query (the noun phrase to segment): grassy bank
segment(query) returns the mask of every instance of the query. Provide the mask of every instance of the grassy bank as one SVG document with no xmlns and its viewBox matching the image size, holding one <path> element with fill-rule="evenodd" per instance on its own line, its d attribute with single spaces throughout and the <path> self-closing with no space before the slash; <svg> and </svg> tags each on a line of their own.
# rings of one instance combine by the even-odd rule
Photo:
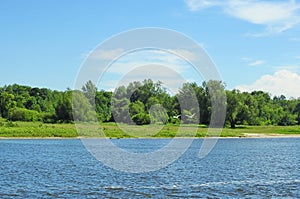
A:
<svg viewBox="0 0 300 199">
<path fill-rule="evenodd" d="M 77 133 L 75 128 L 73 124 L 45 124 L 38 122 L 9 122 L 3 123 L 3 121 L 1 126 L 0 124 L 0 137 L 77 137 Z"/>
<path fill-rule="evenodd" d="M 0 137 L 60 137 L 64 138 L 87 137 L 104 137 L 119 138 L 142 137 L 162 138 L 167 137 L 207 137 L 208 127 L 200 125 L 199 126 L 187 125 L 150 125 L 146 126 L 124 125 L 117 125 L 114 123 L 107 123 L 99 124 L 95 123 L 91 124 L 85 123 L 74 125 L 76 124 L 46 124 L 39 122 L 14 122 L 0 121 Z M 234 129 L 226 128 L 222 129 L 222 134 L 212 134 L 212 136 L 229 137 L 256 137 L 282 135 L 300 135 L 300 126 L 240 126 Z"/>
</svg>

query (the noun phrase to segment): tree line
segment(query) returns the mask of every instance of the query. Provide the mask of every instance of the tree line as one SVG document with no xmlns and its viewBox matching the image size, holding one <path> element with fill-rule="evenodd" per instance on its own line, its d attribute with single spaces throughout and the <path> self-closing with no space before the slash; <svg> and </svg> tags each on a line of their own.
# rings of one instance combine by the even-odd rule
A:
<svg viewBox="0 0 300 199">
<path fill-rule="evenodd" d="M 130 124 L 133 123 L 140 125 L 155 123 L 199 123 L 208 125 L 211 121 L 212 109 L 212 102 L 216 101 L 220 98 L 226 96 L 225 100 L 220 100 L 226 108 L 226 115 L 225 124 L 233 128 L 237 125 L 300 125 L 300 99 L 287 99 L 284 95 L 271 97 L 270 94 L 262 91 L 244 92 L 237 90 L 225 90 L 224 82 L 214 81 L 203 82 L 202 86 L 195 83 L 184 83 L 176 95 L 171 95 L 163 86 L 162 82 L 154 82 L 149 79 L 139 82 L 132 82 L 127 85 L 116 88 L 114 92 L 105 91 L 103 90 L 99 91 L 95 85 L 89 80 L 80 90 L 73 90 L 59 91 L 20 85 L 16 84 L 0 87 L 0 116 L 11 121 L 41 121 L 47 123 L 69 123 L 75 120 L 82 121 L 119 122 Z M 218 94 L 211 95 L 212 90 Z"/>
</svg>

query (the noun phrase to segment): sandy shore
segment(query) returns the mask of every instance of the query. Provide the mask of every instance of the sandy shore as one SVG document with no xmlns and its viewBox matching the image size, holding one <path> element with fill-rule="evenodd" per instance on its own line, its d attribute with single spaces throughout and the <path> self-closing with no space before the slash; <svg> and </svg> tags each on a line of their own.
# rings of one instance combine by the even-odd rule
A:
<svg viewBox="0 0 300 199">
<path fill-rule="evenodd" d="M 299 138 L 300 136 L 300 134 L 262 134 L 248 133 L 243 134 L 245 135 L 245 138 Z"/>
</svg>

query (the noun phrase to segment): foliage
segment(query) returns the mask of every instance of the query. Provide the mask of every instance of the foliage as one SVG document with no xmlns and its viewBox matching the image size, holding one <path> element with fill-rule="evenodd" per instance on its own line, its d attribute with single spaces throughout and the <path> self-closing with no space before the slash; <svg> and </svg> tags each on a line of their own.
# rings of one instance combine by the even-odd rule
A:
<svg viewBox="0 0 300 199">
<path fill-rule="evenodd" d="M 72 109 L 72 104 L 71 91 L 67 91 L 62 93 L 61 94 L 56 106 L 55 105 L 56 120 L 60 122 L 69 122 L 73 120 Z"/>
<path fill-rule="evenodd" d="M 75 122 L 76 121 L 93 122 L 97 120 L 97 118 L 95 110 L 93 108 L 92 104 L 90 104 L 88 99 L 82 92 L 78 91 L 75 91 L 71 94 L 73 94 L 73 116 L 72 114 L 72 110 L 71 101 L 69 101 L 68 112 L 70 115 L 70 121 L 72 121 L 74 117 Z M 71 98 L 68 98 L 68 100 L 71 100 Z"/>
<path fill-rule="evenodd" d="M 10 108 L 8 115 L 8 119 L 14 121 L 36 121 L 41 120 L 40 113 L 34 110 L 29 110 L 25 108 L 20 108 L 16 107 L 11 109 Z"/>
<path fill-rule="evenodd" d="M 115 92 L 103 91 L 98 91 L 96 86 L 90 81 L 83 85 L 82 90 L 75 90 L 57 91 L 44 88 L 29 87 L 16 84 L 0 87 L 0 117 L 8 120 L 17 121 L 42 121 L 45 123 L 71 123 L 75 120 L 85 122 L 118 122 L 126 124 L 136 124 L 140 125 L 151 124 L 203 124 L 208 125 L 212 120 L 220 123 L 215 125 L 220 126 L 222 121 L 218 121 L 220 115 L 226 112 L 226 124 L 232 128 L 241 125 L 248 125 L 252 126 L 261 125 L 274 125 L 287 126 L 300 124 L 300 99 L 288 99 L 284 96 L 273 96 L 273 99 L 270 94 L 262 91 L 244 92 L 237 90 L 229 90 L 225 91 L 225 86 L 223 82 L 211 80 L 200 85 L 193 83 L 184 83 L 176 95 L 170 95 L 163 86 L 162 82 L 154 82 L 149 79 L 140 82 L 132 82 L 125 86 L 121 86 L 115 89 Z M 214 115 L 217 118 L 210 118 Z M 227 108 L 224 111 L 225 104 Z"/>
<path fill-rule="evenodd" d="M 150 118 L 149 114 L 143 113 L 137 113 L 139 114 L 134 114 L 136 115 L 132 116 L 132 120 L 136 123 L 135 124 L 139 125 L 150 124 Z"/>
<path fill-rule="evenodd" d="M 108 122 L 112 120 L 112 116 L 111 105 L 112 94 L 111 92 L 101 91 L 100 92 L 96 92 L 95 100 L 97 117 L 100 122 Z"/>
<path fill-rule="evenodd" d="M 14 97 L 15 98 L 13 94 L 8 93 L 8 92 L 5 91 L 0 93 L 0 106 L 1 116 L 5 118 L 6 118 L 8 117 L 8 113 L 10 109 L 14 108 L 16 106 L 16 102 L 14 101 Z"/>
</svg>

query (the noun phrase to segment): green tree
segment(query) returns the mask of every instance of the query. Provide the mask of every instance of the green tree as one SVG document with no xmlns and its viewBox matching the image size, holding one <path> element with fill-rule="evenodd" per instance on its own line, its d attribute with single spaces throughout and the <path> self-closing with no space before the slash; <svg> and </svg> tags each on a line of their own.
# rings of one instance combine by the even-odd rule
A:
<svg viewBox="0 0 300 199">
<path fill-rule="evenodd" d="M 131 123 L 131 118 L 129 112 L 129 106 L 130 102 L 129 99 L 125 98 L 119 99 L 113 97 L 112 100 L 112 109 L 113 119 L 115 122 L 119 122 L 129 124 Z"/>
<path fill-rule="evenodd" d="M 199 105 L 198 101 L 194 88 L 194 84 L 188 83 L 184 83 L 180 89 L 179 88 L 179 92 L 177 95 L 178 101 L 180 105 L 180 107 L 181 121 L 185 123 L 199 123 Z M 193 117 L 190 118 L 188 117 L 192 115 Z"/>
<path fill-rule="evenodd" d="M 32 110 L 27 110 L 29 109 L 14 107 L 16 108 L 9 109 L 8 118 L 9 120 L 16 121 L 37 121 L 41 120 L 41 118 L 39 112 Z"/>
<path fill-rule="evenodd" d="M 129 84 L 129 86 L 127 89 L 127 97 L 130 93 L 131 95 L 129 96 L 131 102 L 140 101 L 144 104 L 147 109 L 148 109 L 152 106 L 148 106 L 148 99 L 150 99 L 152 97 L 158 97 L 158 98 L 165 93 L 165 89 L 162 87 L 161 82 L 156 82 L 155 84 L 152 80 L 148 79 L 145 79 L 142 83 L 134 82 L 133 84 Z"/>
<path fill-rule="evenodd" d="M 37 98 L 32 96 L 30 96 L 25 103 L 25 108 L 29 109 L 30 110 L 34 110 L 40 112 L 41 112 L 41 109 L 38 103 L 37 102 Z"/>
<path fill-rule="evenodd" d="M 298 102 L 295 109 L 295 113 L 297 114 L 297 120 L 299 126 L 300 124 L 300 102 Z"/>
<path fill-rule="evenodd" d="M 134 101 L 136 102 L 131 102 L 129 106 L 129 112 L 131 116 L 133 116 L 137 114 L 145 113 L 145 108 L 144 104 L 140 101 Z"/>
<path fill-rule="evenodd" d="M 254 96 L 247 92 L 244 92 L 240 95 L 242 99 L 242 108 L 243 108 L 237 116 L 238 117 L 240 121 L 244 121 L 246 124 L 251 125 L 259 125 L 260 123 L 260 121 L 258 117 L 259 111 L 258 107 L 258 103 Z"/>
<path fill-rule="evenodd" d="M 151 122 L 149 114 L 144 113 L 140 113 L 135 115 L 132 117 L 132 120 L 138 125 L 150 124 L 150 120 Z"/>
<path fill-rule="evenodd" d="M 8 91 L 15 96 L 16 106 L 22 108 L 24 108 L 28 98 L 30 97 L 30 91 L 31 87 L 27 86 L 23 86 L 16 84 L 14 84 L 10 86 L 7 86 L 7 91 Z"/>
<path fill-rule="evenodd" d="M 90 104 L 94 107 L 95 103 L 95 98 L 97 90 L 97 88 L 94 83 L 90 80 L 82 87 L 82 92 L 83 90 L 84 94 L 88 100 Z"/>
<path fill-rule="evenodd" d="M 164 107 L 160 104 L 154 104 L 154 106 L 153 104 L 149 110 L 149 114 L 151 123 L 166 124 L 166 123 L 168 120 L 168 115 Z"/>
<path fill-rule="evenodd" d="M 10 109 L 14 108 L 16 106 L 16 102 L 14 100 L 14 95 L 12 94 L 7 93 L 9 92 L 4 91 L 0 93 L 0 108 L 1 116 L 5 118 L 9 117 L 8 116 L 8 113 Z"/>
<path fill-rule="evenodd" d="M 100 92 L 96 92 L 95 103 L 97 115 L 99 121 L 104 122 L 111 121 L 112 117 L 111 106 L 112 94 L 111 92 L 101 91 Z"/>
<path fill-rule="evenodd" d="M 207 82 L 203 82 L 203 86 L 205 90 L 205 94 L 207 101 L 206 101 L 208 108 L 209 116 L 210 120 L 209 121 L 211 126 L 218 127 L 222 127 L 224 124 L 224 120 L 223 116 L 227 115 L 226 114 L 226 100 L 225 85 L 222 81 L 214 80 L 210 80 Z"/>
<path fill-rule="evenodd" d="M 226 116 L 228 121 L 229 121 L 231 128 L 235 128 L 236 122 L 237 122 L 236 119 L 238 113 L 239 105 L 239 100 L 237 95 L 238 94 L 236 93 L 240 91 L 235 90 L 231 91 L 227 91 L 226 93 L 227 101 L 227 112 Z"/>
<path fill-rule="evenodd" d="M 250 94 L 256 99 L 257 103 L 258 114 L 257 116 L 259 120 L 259 124 L 262 125 L 267 125 L 272 124 L 272 115 L 273 110 L 270 102 L 271 102 L 270 94 L 266 93 L 262 91 L 254 91 Z"/>
<path fill-rule="evenodd" d="M 55 108 L 56 118 L 57 121 L 62 122 L 69 122 L 73 121 L 72 106 L 72 93 L 69 91 L 62 93 L 61 97 L 58 102 Z"/>
<path fill-rule="evenodd" d="M 80 91 L 73 91 L 72 94 L 74 99 L 70 98 L 70 96 L 69 96 L 71 92 L 68 92 L 65 99 L 68 101 L 64 103 L 67 104 L 68 104 L 67 111 L 68 115 L 66 116 L 70 117 L 72 113 L 69 108 L 70 108 L 71 100 L 72 99 L 73 107 L 73 117 L 75 121 L 92 122 L 96 122 L 97 120 L 97 116 L 96 112 L 85 95 Z M 72 105 L 71 108 L 72 110 Z"/>
</svg>

